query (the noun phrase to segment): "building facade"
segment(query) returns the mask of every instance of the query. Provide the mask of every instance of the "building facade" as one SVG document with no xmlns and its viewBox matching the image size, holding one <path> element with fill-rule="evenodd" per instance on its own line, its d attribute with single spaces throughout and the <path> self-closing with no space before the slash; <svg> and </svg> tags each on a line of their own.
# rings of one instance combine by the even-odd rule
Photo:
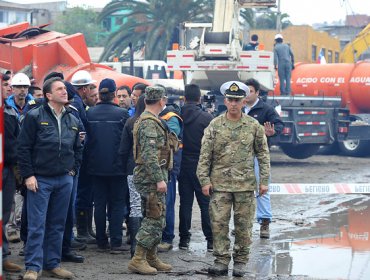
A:
<svg viewBox="0 0 370 280">
<path fill-rule="evenodd" d="M 299 26 L 290 26 L 283 30 L 282 34 L 284 38 L 284 42 L 290 45 L 295 57 L 295 62 L 315 63 L 318 59 L 320 51 L 326 59 L 327 63 L 338 63 L 341 49 L 339 38 L 330 36 L 327 32 L 319 31 L 314 30 L 311 26 L 305 25 Z M 251 30 L 249 34 L 258 34 L 260 44 L 264 45 L 264 50 L 272 51 L 274 46 L 274 37 L 277 31 L 273 30 Z"/>
</svg>

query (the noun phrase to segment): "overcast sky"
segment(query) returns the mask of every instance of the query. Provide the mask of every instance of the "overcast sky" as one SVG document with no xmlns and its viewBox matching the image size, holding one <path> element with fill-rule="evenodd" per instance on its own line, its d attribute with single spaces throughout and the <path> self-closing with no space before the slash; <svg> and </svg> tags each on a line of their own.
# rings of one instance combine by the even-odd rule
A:
<svg viewBox="0 0 370 280">
<path fill-rule="evenodd" d="M 334 21 L 344 20 L 346 15 L 350 15 L 358 13 L 361 14 L 366 14 L 370 15 L 370 0 L 281 0 L 281 11 L 288 14 L 292 23 L 295 24 L 309 24 L 325 22 L 330 23 Z M 104 7 L 111 0 L 68 0 L 69 6 L 84 5 L 94 7 Z M 51 0 L 6 0 L 8 1 L 21 3 L 40 2 L 47 2 Z M 178 1 L 176 0 L 167 0 L 170 1 Z"/>
</svg>

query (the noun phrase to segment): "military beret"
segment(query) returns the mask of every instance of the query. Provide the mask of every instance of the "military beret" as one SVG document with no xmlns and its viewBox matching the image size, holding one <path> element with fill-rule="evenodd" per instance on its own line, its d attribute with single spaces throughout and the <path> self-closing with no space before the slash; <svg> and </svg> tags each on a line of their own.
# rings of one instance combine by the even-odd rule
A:
<svg viewBox="0 0 370 280">
<path fill-rule="evenodd" d="M 220 88 L 220 92 L 227 98 L 243 98 L 250 94 L 249 87 L 243 83 L 238 81 L 230 81 L 223 84 L 222 84 Z"/>
<path fill-rule="evenodd" d="M 116 84 L 114 80 L 107 78 L 106 78 L 102 80 L 99 85 L 99 93 L 114 93 L 116 90 Z"/>
<path fill-rule="evenodd" d="M 161 98 L 165 97 L 166 89 L 161 86 L 147 86 L 145 90 L 145 99 L 148 100 L 154 100 L 152 101 L 163 99 Z"/>
</svg>

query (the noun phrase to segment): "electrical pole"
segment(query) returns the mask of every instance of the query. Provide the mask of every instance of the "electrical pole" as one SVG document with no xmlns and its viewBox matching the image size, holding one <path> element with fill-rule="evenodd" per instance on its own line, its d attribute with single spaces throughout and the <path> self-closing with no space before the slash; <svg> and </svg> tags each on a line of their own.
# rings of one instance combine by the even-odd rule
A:
<svg viewBox="0 0 370 280">
<path fill-rule="evenodd" d="M 281 33 L 281 8 L 280 10 L 281 6 L 280 7 L 281 3 L 281 0 L 277 0 L 278 4 L 277 8 L 278 8 L 277 12 L 276 23 L 276 33 Z"/>
</svg>

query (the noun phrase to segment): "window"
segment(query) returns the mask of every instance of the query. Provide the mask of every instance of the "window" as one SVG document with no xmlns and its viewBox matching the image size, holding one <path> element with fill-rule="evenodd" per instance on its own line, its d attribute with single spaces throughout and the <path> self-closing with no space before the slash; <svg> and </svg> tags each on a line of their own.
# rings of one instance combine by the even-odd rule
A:
<svg viewBox="0 0 370 280">
<path fill-rule="evenodd" d="M 330 50 L 328 50 L 328 63 L 333 63 L 333 52 Z"/>
<path fill-rule="evenodd" d="M 109 31 L 107 32 L 111 31 L 111 18 L 109 17 L 107 18 L 105 18 L 102 22 L 103 28 L 107 31 Z"/>
<path fill-rule="evenodd" d="M 326 48 L 322 48 L 322 54 L 326 59 Z"/>
<path fill-rule="evenodd" d="M 312 45 L 312 57 L 311 55 L 312 62 L 316 62 L 317 58 L 317 46 L 313 45 Z"/>
<path fill-rule="evenodd" d="M 8 21 L 8 12 L 6 11 L 0 11 L 0 22 L 3 22 L 7 23 Z"/>
<path fill-rule="evenodd" d="M 23 21 L 27 21 L 27 13 L 25 12 L 16 12 L 16 23 L 23 22 Z"/>
<path fill-rule="evenodd" d="M 123 24 L 123 17 L 121 16 L 117 17 L 115 19 L 115 25 L 118 25 L 119 26 Z"/>
<path fill-rule="evenodd" d="M 335 63 L 339 63 L 339 53 L 337 52 L 335 52 Z"/>
</svg>

